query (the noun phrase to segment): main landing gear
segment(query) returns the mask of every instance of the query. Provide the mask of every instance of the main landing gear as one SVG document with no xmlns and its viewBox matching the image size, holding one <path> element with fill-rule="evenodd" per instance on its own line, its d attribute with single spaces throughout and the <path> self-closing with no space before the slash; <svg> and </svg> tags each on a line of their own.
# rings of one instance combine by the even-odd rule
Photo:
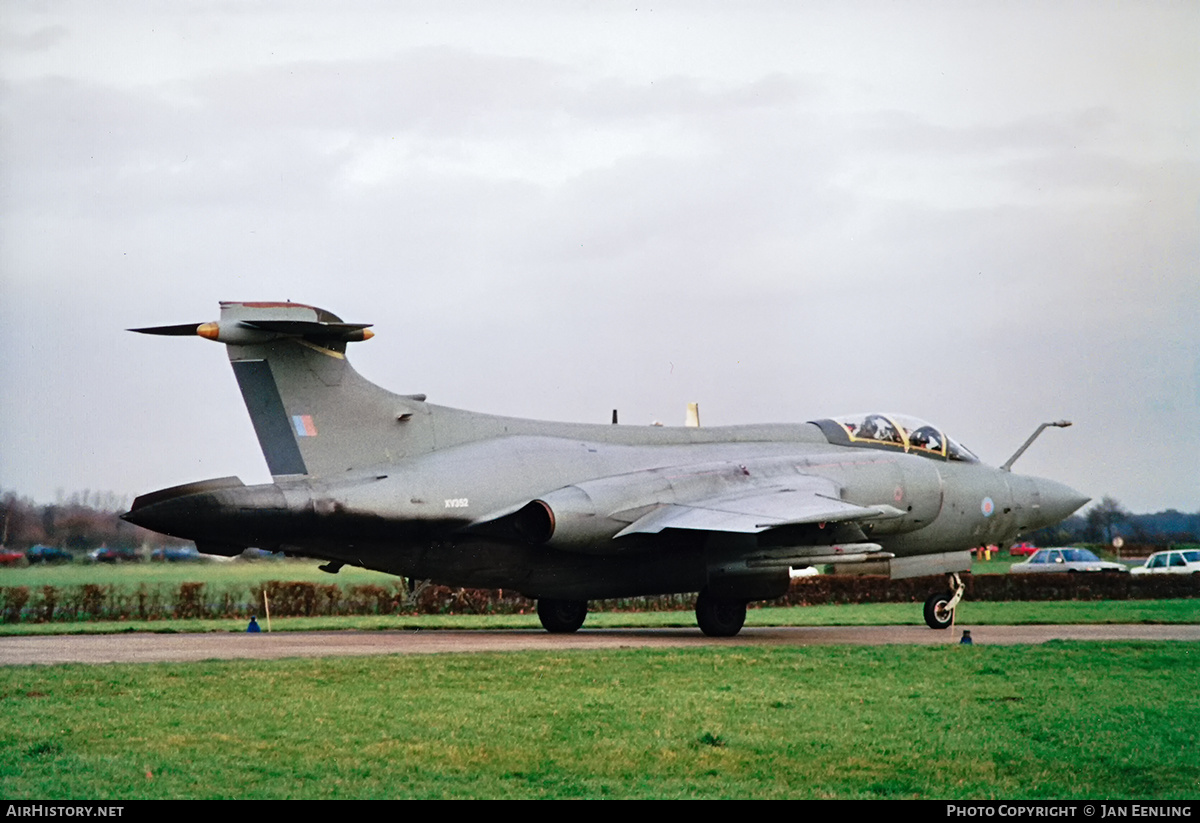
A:
<svg viewBox="0 0 1200 823">
<path fill-rule="evenodd" d="M 701 591 L 697 597 L 695 609 L 697 623 L 704 634 L 711 637 L 732 637 L 739 633 L 744 624 L 747 611 L 747 602 L 742 600 L 721 598 L 713 596 L 706 591 Z"/>
<path fill-rule="evenodd" d="M 588 609 L 587 601 L 566 600 L 541 598 L 537 602 L 537 613 L 541 623 L 548 632 L 556 634 L 567 634 L 576 632 L 583 624 L 586 618 Z"/>
<path fill-rule="evenodd" d="M 695 608 L 697 623 L 704 634 L 711 637 L 731 637 L 737 635 L 743 627 L 747 611 L 747 604 L 745 600 L 715 597 L 707 592 L 702 592 L 698 595 Z M 542 598 L 537 601 L 537 613 L 540 621 L 546 631 L 556 634 L 567 634 L 577 632 L 585 621 L 588 609 L 587 601 Z"/>
<path fill-rule="evenodd" d="M 956 572 L 948 575 L 951 591 L 932 594 L 924 603 L 924 619 L 929 627 L 935 629 L 948 629 L 954 621 L 954 609 L 962 598 L 966 586 Z"/>
</svg>

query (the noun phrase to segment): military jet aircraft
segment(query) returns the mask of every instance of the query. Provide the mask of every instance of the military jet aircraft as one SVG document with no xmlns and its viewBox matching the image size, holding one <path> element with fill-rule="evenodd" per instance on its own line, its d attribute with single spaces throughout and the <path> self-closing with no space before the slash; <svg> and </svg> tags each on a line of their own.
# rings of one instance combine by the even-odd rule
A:
<svg viewBox="0 0 1200 823">
<path fill-rule="evenodd" d="M 248 486 L 234 476 L 201 481 L 140 495 L 124 518 L 145 528 L 194 541 L 207 554 L 235 555 L 251 546 L 328 560 L 322 568 L 333 573 L 346 564 L 453 586 L 512 589 L 537 600 L 540 622 L 549 632 L 574 632 L 585 622 L 588 600 L 697 591 L 696 619 L 709 636 L 735 636 L 744 624 L 747 602 L 782 596 L 792 570 L 820 564 L 870 564 L 894 578 L 947 574 L 948 582 L 925 602 L 925 619 L 934 629 L 950 626 L 972 547 L 1008 543 L 1024 532 L 1059 522 L 1088 499 L 1055 481 L 1013 474 L 1008 470 L 1033 437 L 1000 469 L 989 467 L 933 424 L 894 414 L 862 414 L 801 423 L 703 428 L 556 423 L 486 415 L 433 405 L 422 394 L 395 395 L 360 377 L 346 358 L 347 343 L 371 338 L 368 324 L 346 323 L 326 310 L 294 303 L 223 302 L 218 322 L 133 329 L 147 334 L 197 336 L 224 343 L 274 483 Z"/>
</svg>

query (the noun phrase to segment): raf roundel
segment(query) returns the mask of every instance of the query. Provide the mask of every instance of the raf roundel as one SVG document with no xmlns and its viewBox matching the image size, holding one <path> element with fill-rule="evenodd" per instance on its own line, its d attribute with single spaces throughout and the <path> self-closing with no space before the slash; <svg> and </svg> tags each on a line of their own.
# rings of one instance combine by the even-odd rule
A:
<svg viewBox="0 0 1200 823">
<path fill-rule="evenodd" d="M 990 517 L 994 511 L 994 501 L 989 497 L 985 497 L 981 504 L 981 512 L 986 517 Z"/>
</svg>

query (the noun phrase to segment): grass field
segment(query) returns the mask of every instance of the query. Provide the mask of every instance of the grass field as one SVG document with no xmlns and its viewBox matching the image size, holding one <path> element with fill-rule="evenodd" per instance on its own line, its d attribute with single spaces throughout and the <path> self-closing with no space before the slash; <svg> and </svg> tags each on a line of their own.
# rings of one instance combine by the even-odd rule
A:
<svg viewBox="0 0 1200 823">
<path fill-rule="evenodd" d="M 0 796 L 11 799 L 491 797 L 730 798 L 1193 798 L 1200 792 L 1198 643 L 1049 644 L 1037 647 L 715 648 L 694 650 L 484 654 L 185 664 L 0 667 Z M 208 582 L 248 586 L 272 579 L 378 583 L 387 576 L 348 568 L 333 579 L 303 561 L 246 564 L 82 566 L 1 570 L 0 586 Z M 1200 622 L 1200 600 L 963 603 L 958 624 Z M 274 630 L 342 629 L 538 628 L 534 614 L 276 618 Z M 921 624 L 920 604 L 871 604 L 751 609 L 749 626 Z M 242 631 L 242 619 L 0 625 L 0 634 L 145 631 Z M 695 626 L 692 611 L 589 614 L 589 628 Z"/>
<path fill-rule="evenodd" d="M 399 579 L 380 572 L 345 566 L 334 576 L 319 570 L 317 560 L 277 560 L 271 559 L 248 562 L 163 563 L 151 562 L 113 564 L 79 562 L 71 564 L 0 567 L 0 586 L 68 586 L 88 584 L 111 585 L 163 584 L 176 586 L 182 583 L 202 581 L 214 585 L 258 585 L 271 580 L 303 581 L 321 583 L 389 585 Z M 973 564 L 973 573 L 1005 573 L 1012 563 L 1022 559 L 1003 556 L 988 561 L 976 560 Z"/>
<path fill-rule="evenodd" d="M 379 572 L 346 566 L 335 576 L 319 570 L 317 560 L 262 560 L 250 562 L 163 563 L 153 562 L 113 564 L 101 563 L 81 563 L 0 568 L 0 586 L 67 586 L 87 584 L 110 585 L 135 585 L 139 583 L 176 585 L 187 582 L 251 586 L 274 580 L 301 581 L 338 584 L 372 583 L 388 585 L 399 579 Z"/>
<path fill-rule="evenodd" d="M 498 798 L 1195 798 L 1200 792 L 1199 648 L 1191 643 L 1049 644 L 1035 647 L 865 647 L 741 648 L 419 656 L 183 664 L 28 667 L 0 668 L 0 694 L 5 720 L 0 734 L 0 795 L 8 799 L 493 797 Z"/>
</svg>

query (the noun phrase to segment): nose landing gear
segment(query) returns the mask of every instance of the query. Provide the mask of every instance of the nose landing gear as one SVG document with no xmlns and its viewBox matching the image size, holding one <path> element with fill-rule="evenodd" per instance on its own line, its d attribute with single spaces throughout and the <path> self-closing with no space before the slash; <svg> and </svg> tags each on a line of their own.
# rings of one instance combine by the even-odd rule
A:
<svg viewBox="0 0 1200 823">
<path fill-rule="evenodd" d="M 958 573 L 953 573 L 947 576 L 951 591 L 934 593 L 924 603 L 924 618 L 928 626 L 933 629 L 948 629 L 954 621 L 954 610 L 962 598 L 965 591 L 965 586 Z"/>
</svg>

